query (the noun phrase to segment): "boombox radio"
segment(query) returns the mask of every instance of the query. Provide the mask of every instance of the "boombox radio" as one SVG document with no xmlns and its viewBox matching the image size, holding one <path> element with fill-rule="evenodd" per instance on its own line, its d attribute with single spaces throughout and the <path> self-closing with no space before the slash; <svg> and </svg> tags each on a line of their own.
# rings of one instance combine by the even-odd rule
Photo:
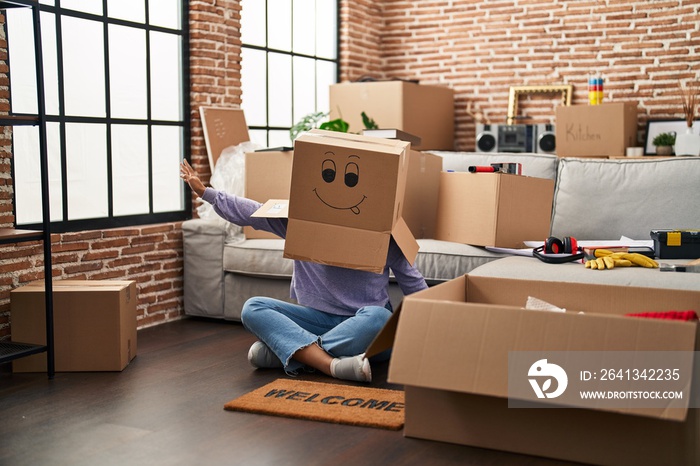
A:
<svg viewBox="0 0 700 466">
<path fill-rule="evenodd" d="M 525 153 L 525 152 L 554 154 L 556 147 L 554 125 L 548 124 L 526 125 L 527 124 L 499 125 L 477 124 L 476 131 L 476 152 L 488 153 L 493 152 Z"/>
</svg>

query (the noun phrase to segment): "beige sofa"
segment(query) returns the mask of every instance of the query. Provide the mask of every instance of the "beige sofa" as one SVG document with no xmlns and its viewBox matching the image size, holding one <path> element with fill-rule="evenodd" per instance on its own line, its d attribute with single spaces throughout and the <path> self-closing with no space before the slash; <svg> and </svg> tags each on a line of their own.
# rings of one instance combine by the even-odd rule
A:
<svg viewBox="0 0 700 466">
<path fill-rule="evenodd" d="M 555 190 L 552 208 L 551 235 L 559 237 L 572 236 L 580 240 L 616 240 L 623 236 L 648 241 L 651 229 L 700 229 L 700 158 L 690 157 L 629 159 L 563 158 L 541 154 L 486 154 L 450 152 L 432 152 L 443 157 L 443 170 L 467 171 L 467 166 L 516 161 L 522 163 L 523 175 L 555 179 Z M 217 221 L 194 219 L 183 223 L 184 255 L 184 308 L 187 315 L 239 321 L 242 304 L 251 296 L 267 296 L 288 300 L 292 263 L 282 257 L 284 242 L 280 239 L 254 239 L 230 241 L 223 225 Z M 524 277 L 555 283 L 579 282 L 621 284 L 633 286 L 700 290 L 700 275 L 636 268 L 595 271 L 585 269 L 580 263 L 548 264 L 531 257 L 511 256 L 490 252 L 483 247 L 419 238 L 420 249 L 416 263 L 430 285 L 446 281 L 466 273 L 515 279 Z M 398 287 L 393 285 L 390 293 L 395 304 L 402 298 Z"/>
</svg>

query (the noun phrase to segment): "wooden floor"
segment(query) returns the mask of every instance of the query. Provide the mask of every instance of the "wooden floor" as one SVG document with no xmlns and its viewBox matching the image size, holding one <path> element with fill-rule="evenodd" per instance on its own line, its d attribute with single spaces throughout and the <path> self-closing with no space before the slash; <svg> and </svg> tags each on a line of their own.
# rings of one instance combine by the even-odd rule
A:
<svg viewBox="0 0 700 466">
<path fill-rule="evenodd" d="M 0 465 L 343 465 L 347 464 L 362 465 L 562 465 L 559 461 L 403 437 L 402 432 L 290 419 L 223 410 L 223 403 L 285 375 L 280 371 L 251 369 L 245 355 L 254 338 L 238 324 L 188 318 L 183 320 L 142 330 L 138 333 L 138 356 L 121 373 L 59 373 L 50 382 L 44 374 L 11 374 L 6 363 L 0 372 Z M 373 387 L 398 388 L 386 383 L 387 364 L 375 366 Z M 327 382 L 333 380 L 322 375 L 308 374 L 305 378 Z"/>
</svg>

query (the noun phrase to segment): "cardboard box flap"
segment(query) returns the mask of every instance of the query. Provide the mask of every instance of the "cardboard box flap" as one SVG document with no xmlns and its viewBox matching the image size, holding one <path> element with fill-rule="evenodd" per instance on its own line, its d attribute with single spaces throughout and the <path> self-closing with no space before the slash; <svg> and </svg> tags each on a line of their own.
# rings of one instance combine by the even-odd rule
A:
<svg viewBox="0 0 700 466">
<path fill-rule="evenodd" d="M 213 173 L 216 163 L 222 152 L 225 148 L 238 145 L 244 142 L 250 141 L 248 129 L 243 110 L 238 109 L 215 107 L 205 107 L 200 107 L 200 114 L 207 152 L 211 171 Z"/>
<path fill-rule="evenodd" d="M 402 304 L 400 303 L 393 312 L 391 317 L 369 345 L 365 352 L 366 357 L 370 358 L 392 348 L 401 311 Z"/>
<path fill-rule="evenodd" d="M 452 301 L 456 297 L 469 294 L 456 288 L 468 288 L 468 277 L 461 278 L 406 297 L 398 321 L 388 378 L 389 382 L 425 388 L 504 398 L 508 398 L 509 352 L 524 351 L 677 351 L 690 352 L 694 351 L 697 328 L 693 323 L 597 314 L 559 313 L 526 310 L 517 307 L 492 304 Z M 670 400 L 664 408 L 612 407 L 593 402 L 585 405 L 591 409 L 675 420 L 685 420 L 689 400 Z M 687 374 L 692 374 L 692 363 L 680 369 Z"/>
<path fill-rule="evenodd" d="M 311 222 L 290 218 L 285 240 L 284 257 L 290 259 L 314 262 L 326 265 L 348 268 L 381 274 L 385 270 L 390 237 L 388 232 L 382 233 L 334 225 Z M 332 238 L 332 241 L 320 241 L 319 238 Z"/>
<path fill-rule="evenodd" d="M 270 199 L 264 203 L 261 207 L 252 214 L 251 217 L 264 218 L 288 218 L 289 202 L 288 200 L 276 199 Z"/>
<path fill-rule="evenodd" d="M 406 141 L 382 138 L 338 132 L 315 129 L 313 129 L 299 136 L 295 141 L 328 143 L 324 141 L 332 141 L 332 144 L 337 144 L 349 147 L 367 148 L 367 146 L 377 145 L 381 147 L 380 151 L 387 152 L 391 152 L 399 154 L 410 149 L 410 143 Z"/>
<path fill-rule="evenodd" d="M 418 244 L 410 229 L 403 218 L 401 216 L 396 222 L 392 231 L 392 236 L 399 247 L 410 264 L 414 264 L 416 259 L 419 248 Z"/>
<path fill-rule="evenodd" d="M 69 291 L 119 291 L 135 283 L 133 280 L 54 280 L 52 283 L 52 288 L 54 292 Z M 16 289 L 12 292 L 29 292 L 44 291 L 45 282 L 42 280 L 36 280 Z"/>
</svg>

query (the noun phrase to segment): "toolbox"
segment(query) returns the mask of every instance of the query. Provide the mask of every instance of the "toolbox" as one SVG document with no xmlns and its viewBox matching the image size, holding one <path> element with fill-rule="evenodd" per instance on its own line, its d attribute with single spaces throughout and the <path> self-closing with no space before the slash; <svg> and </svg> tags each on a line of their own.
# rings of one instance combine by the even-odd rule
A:
<svg viewBox="0 0 700 466">
<path fill-rule="evenodd" d="M 663 259 L 693 259 L 700 258 L 700 230 L 652 230 L 650 235 L 654 242 L 654 249 L 657 257 Z"/>
</svg>

